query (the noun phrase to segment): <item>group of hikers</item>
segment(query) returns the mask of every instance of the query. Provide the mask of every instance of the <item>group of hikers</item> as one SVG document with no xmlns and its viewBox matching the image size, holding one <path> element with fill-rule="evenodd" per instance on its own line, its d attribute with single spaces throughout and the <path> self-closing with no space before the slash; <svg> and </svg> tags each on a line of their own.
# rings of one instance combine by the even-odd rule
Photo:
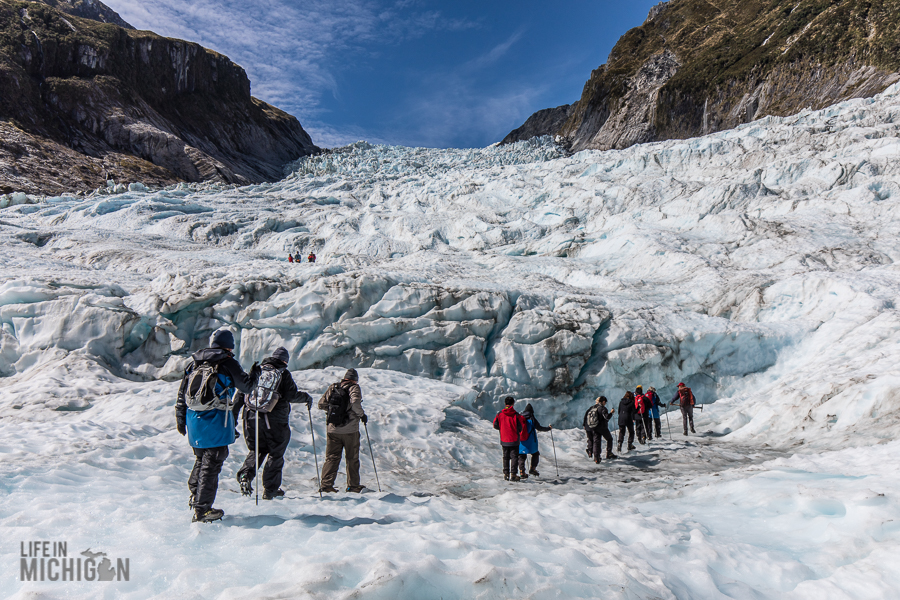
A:
<svg viewBox="0 0 900 600">
<path fill-rule="evenodd" d="M 213 336 L 209 347 L 194 353 L 182 379 L 176 402 L 176 427 L 181 436 L 186 434 L 196 459 L 188 481 L 194 522 L 212 522 L 222 518 L 225 512 L 213 507 L 217 492 L 219 475 L 229 452 L 228 447 L 240 436 L 235 425 L 243 410 L 243 433 L 249 452 L 236 477 L 243 495 L 251 496 L 258 466 L 265 462 L 262 474 L 263 499 L 270 500 L 285 495 L 281 487 L 284 458 L 291 436 L 289 421 L 292 404 L 303 404 L 311 411 L 312 397 L 298 389 L 287 367 L 290 359 L 288 351 L 282 347 L 276 349 L 271 356 L 245 372 L 234 357 L 234 336 L 229 330 L 218 330 Z M 360 423 L 366 424 L 368 419 L 362 407 L 362 396 L 356 369 L 348 369 L 340 381 L 329 386 L 316 406 L 326 412 L 327 431 L 325 457 L 319 488 L 320 493 L 339 491 L 334 486 L 342 456 L 346 456 L 347 492 L 362 492 L 359 475 Z"/>
<path fill-rule="evenodd" d="M 302 263 L 302 259 L 300 253 L 296 252 L 293 256 L 290 252 L 288 255 L 288 263 Z M 307 261 L 310 263 L 316 263 L 316 256 L 314 252 L 310 251 L 309 255 L 307 257 Z"/>
<path fill-rule="evenodd" d="M 305 404 L 312 424 L 312 396 L 298 389 L 288 368 L 289 352 L 281 346 L 246 373 L 234 356 L 234 335 L 226 329 L 213 333 L 209 348 L 194 353 L 181 381 L 175 406 L 177 431 L 188 438 L 196 458 L 188 482 L 194 522 L 212 522 L 222 518 L 225 512 L 214 507 L 220 472 L 229 453 L 228 447 L 240 437 L 236 423 L 243 412 L 243 434 L 249 452 L 236 476 L 242 495 L 251 496 L 259 465 L 265 464 L 261 474 L 264 501 L 284 496 L 281 486 L 284 458 L 291 436 L 289 421 L 292 404 Z M 367 424 L 368 418 L 362 407 L 362 396 L 357 370 L 350 368 L 340 381 L 330 385 L 317 403 L 317 408 L 326 412 L 327 429 L 325 459 L 319 484 L 319 494 L 338 492 L 334 485 L 342 457 L 346 458 L 347 492 L 363 492 L 359 474 L 360 423 Z M 544 426 L 539 423 L 529 403 L 521 414 L 514 409 L 515 399 L 506 396 L 504 409 L 494 418 L 493 425 L 500 433 L 504 479 L 514 481 L 540 475 L 537 469 L 540 459 L 537 432 L 553 431 L 552 425 Z M 645 393 L 638 385 L 635 392 L 626 392 L 619 405 L 619 430 L 617 450 L 621 452 L 626 430 L 629 435 L 628 450 L 634 450 L 635 431 L 641 444 L 652 439 L 654 423 L 657 438 L 661 436 L 659 409 L 662 404 L 653 386 Z M 606 459 L 615 458 L 609 424 L 616 409 L 606 409 L 607 398 L 600 396 L 584 415 L 583 424 L 587 437 L 587 453 L 597 464 L 601 462 L 602 439 L 607 441 Z M 689 387 L 680 382 L 672 402 L 679 401 L 682 412 L 684 433 L 694 432 L 693 415 L 694 397 Z M 530 464 L 526 473 L 526 462 L 530 454 Z"/>
<path fill-rule="evenodd" d="M 505 408 L 494 417 L 493 425 L 500 433 L 502 452 L 502 464 L 504 479 L 514 481 L 525 479 L 530 475 L 538 476 L 537 466 L 541 457 L 538 448 L 537 431 L 552 431 L 552 425 L 544 427 L 536 419 L 532 405 L 528 403 L 521 414 L 514 409 L 514 397 L 505 397 Z M 618 414 L 619 425 L 617 451 L 621 453 L 626 431 L 629 435 L 627 450 L 637 449 L 633 444 L 636 432 L 639 443 L 644 444 L 653 439 L 654 424 L 657 439 L 663 437 L 659 409 L 668 405 L 661 402 L 654 387 L 649 387 L 646 393 L 639 384 L 634 392 L 627 391 L 619 403 Z M 598 465 L 601 461 L 603 439 L 607 442 L 606 459 L 619 458 L 613 452 L 613 438 L 608 425 L 617 409 L 607 409 L 607 397 L 599 396 L 584 415 L 583 424 L 587 439 L 586 453 Z M 678 384 L 678 389 L 670 404 L 679 403 L 683 422 L 683 434 L 694 433 L 693 410 L 695 399 L 691 389 L 682 382 Z M 530 468 L 527 474 L 525 468 L 528 454 L 531 456 Z"/>
</svg>

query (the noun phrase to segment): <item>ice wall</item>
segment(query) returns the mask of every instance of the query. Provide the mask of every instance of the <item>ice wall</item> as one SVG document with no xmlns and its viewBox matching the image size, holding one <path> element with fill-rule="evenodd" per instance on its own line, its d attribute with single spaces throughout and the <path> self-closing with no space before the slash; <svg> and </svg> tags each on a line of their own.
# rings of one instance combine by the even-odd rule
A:
<svg viewBox="0 0 900 600">
<path fill-rule="evenodd" d="M 469 405 L 487 416 L 506 393 L 538 403 L 555 418 L 578 426 L 587 398 L 602 393 L 615 400 L 635 384 L 652 385 L 669 395 L 678 381 L 688 381 L 703 402 L 716 400 L 723 434 L 766 437 L 777 444 L 804 440 L 846 444 L 862 434 L 892 436 L 897 405 L 897 208 L 900 195 L 900 110 L 897 87 L 880 96 L 788 118 L 768 118 L 708 137 L 564 157 L 547 139 L 479 150 L 437 150 L 381 147 L 362 143 L 298 163 L 282 182 L 255 186 L 183 185 L 159 191 L 115 188 L 86 198 L 64 197 L 8 206 L 0 212 L 3 266 L 0 272 L 0 374 L 21 387 L 55 364 L 94 363 L 85 385 L 101 374 L 135 379 L 178 378 L 185 360 L 217 327 L 228 326 L 238 334 L 238 354 L 247 365 L 280 344 L 292 351 L 291 367 L 366 366 L 433 378 L 472 389 Z M 316 265 L 286 263 L 287 252 L 317 253 Z"/>
</svg>

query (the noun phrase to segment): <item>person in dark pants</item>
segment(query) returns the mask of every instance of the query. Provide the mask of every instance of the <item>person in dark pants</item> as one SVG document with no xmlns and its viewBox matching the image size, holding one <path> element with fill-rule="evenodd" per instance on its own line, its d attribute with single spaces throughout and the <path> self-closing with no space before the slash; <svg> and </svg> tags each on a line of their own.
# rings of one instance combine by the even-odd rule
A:
<svg viewBox="0 0 900 600">
<path fill-rule="evenodd" d="M 306 404 L 307 408 L 311 407 L 312 398 L 305 392 L 299 391 L 287 367 L 289 360 L 289 353 L 284 347 L 278 347 L 270 358 L 264 359 L 261 364 L 261 372 L 270 371 L 280 379 L 275 392 L 277 399 L 273 407 L 267 412 L 259 412 L 252 409 L 250 404 L 245 403 L 245 394 L 238 392 L 235 397 L 235 403 L 232 410 L 236 422 L 243 407 L 243 422 L 244 436 L 249 452 L 247 457 L 237 474 L 237 479 L 243 494 L 249 496 L 252 492 L 252 482 L 256 474 L 256 432 L 258 427 L 259 435 L 258 447 L 259 451 L 258 465 L 265 465 L 262 476 L 263 490 L 263 499 L 268 500 L 285 495 L 281 487 L 284 455 L 291 439 L 290 418 L 291 404 Z M 261 417 L 260 422 L 256 423 L 257 416 Z M 265 378 L 261 376 L 259 386 Z M 261 394 L 257 388 L 256 395 Z"/>
<path fill-rule="evenodd" d="M 219 330 L 213 336 L 209 348 L 198 351 L 192 357 L 193 361 L 186 370 L 180 386 L 175 407 L 176 413 L 176 426 L 179 433 L 187 436 L 195 456 L 195 462 L 188 481 L 191 498 L 190 505 L 194 510 L 193 522 L 209 522 L 221 519 L 224 515 L 223 511 L 213 508 L 218 486 L 218 477 L 228 453 L 228 446 L 235 441 L 236 433 L 234 417 L 228 405 L 235 389 L 248 394 L 253 387 L 259 374 L 259 366 L 255 364 L 249 375 L 245 373 L 233 355 L 234 336 L 229 330 Z M 203 395 L 204 390 L 209 390 L 209 398 Z"/>
<path fill-rule="evenodd" d="M 552 425 L 545 427 L 540 424 L 534 415 L 534 411 L 532 406 L 529 402 L 521 415 L 525 422 L 525 437 L 519 444 L 517 461 L 521 479 L 526 479 L 529 475 L 539 476 L 539 472 L 536 470 L 540 459 L 540 455 L 538 447 L 537 432 L 540 431 L 546 432 L 552 430 Z M 525 470 L 526 459 L 529 454 L 531 455 L 530 468 L 527 474 Z"/>
<path fill-rule="evenodd" d="M 620 402 L 618 411 L 619 419 L 619 436 L 618 440 L 617 451 L 621 452 L 626 431 L 626 427 L 629 435 L 627 450 L 635 450 L 633 443 L 635 438 L 634 423 L 635 406 L 634 403 L 634 396 L 632 392 L 627 391 Z"/>
<path fill-rule="evenodd" d="M 332 486 L 335 482 L 343 453 L 346 457 L 347 485 L 346 491 L 358 493 L 365 489 L 360 483 L 359 469 L 360 465 L 359 455 L 360 443 L 359 422 L 367 423 L 368 418 L 362 407 L 361 389 L 358 383 L 358 372 L 351 367 L 340 382 L 330 385 L 317 404 L 319 409 L 328 411 L 330 401 L 334 396 L 333 390 L 337 387 L 343 388 L 349 395 L 349 402 L 344 423 L 340 424 L 328 423 L 327 430 L 325 463 L 323 467 L 320 491 L 334 493 L 339 491 Z"/>
<path fill-rule="evenodd" d="M 644 444 L 650 439 L 652 439 L 652 433 L 649 429 L 649 407 L 643 392 L 642 386 L 638 385 L 634 393 L 635 412 L 634 414 L 635 432 L 639 443 Z"/>
<path fill-rule="evenodd" d="M 502 459 L 504 479 L 518 482 L 521 478 L 515 473 L 518 465 L 518 453 L 520 441 L 527 438 L 526 433 L 525 421 L 519 413 L 513 407 L 515 401 L 513 397 L 506 397 L 504 401 L 506 407 L 496 415 L 492 426 L 500 432 L 503 459 Z"/>
<path fill-rule="evenodd" d="M 600 396 L 595 400 L 595 404 L 586 411 L 583 421 L 583 426 L 587 435 L 587 455 L 593 458 L 595 463 L 601 463 L 602 440 L 607 439 L 607 459 L 618 458 L 612 451 L 613 441 L 608 425 L 615 408 L 611 412 L 606 408 L 607 400 L 606 396 Z"/>
<path fill-rule="evenodd" d="M 679 383 L 677 392 L 670 402 L 673 403 L 677 400 L 679 402 L 683 420 L 683 435 L 688 435 L 688 426 L 689 424 L 691 433 L 695 433 L 693 418 L 693 409 L 695 402 L 695 398 L 691 390 L 683 383 Z"/>
</svg>

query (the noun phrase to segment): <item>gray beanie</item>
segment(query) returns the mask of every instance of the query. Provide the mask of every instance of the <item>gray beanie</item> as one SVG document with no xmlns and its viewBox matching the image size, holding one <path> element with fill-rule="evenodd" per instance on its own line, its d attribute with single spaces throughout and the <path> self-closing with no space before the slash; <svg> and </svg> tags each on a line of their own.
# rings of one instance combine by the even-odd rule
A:
<svg viewBox="0 0 900 600">
<path fill-rule="evenodd" d="M 343 379 L 353 381 L 358 381 L 359 379 L 358 374 L 356 370 L 352 368 L 347 370 Z"/>
<path fill-rule="evenodd" d="M 290 359 L 288 351 L 283 347 L 278 347 L 273 353 L 271 357 L 282 362 L 286 364 L 288 363 Z"/>
</svg>

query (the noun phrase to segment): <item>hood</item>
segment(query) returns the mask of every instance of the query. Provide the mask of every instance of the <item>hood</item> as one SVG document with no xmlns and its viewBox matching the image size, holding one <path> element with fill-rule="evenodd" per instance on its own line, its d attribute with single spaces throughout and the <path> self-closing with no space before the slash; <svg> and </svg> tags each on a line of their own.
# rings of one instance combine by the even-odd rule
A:
<svg viewBox="0 0 900 600">
<path fill-rule="evenodd" d="M 513 406 L 507 406 L 500 412 L 508 416 L 513 416 L 518 414 L 516 410 L 515 410 Z"/>
<path fill-rule="evenodd" d="M 196 362 L 202 362 L 206 361 L 213 362 L 219 362 L 233 356 L 231 355 L 233 354 L 224 349 L 218 348 L 207 348 L 198 351 L 192 355 L 192 359 Z"/>
<path fill-rule="evenodd" d="M 284 369 L 287 367 L 287 363 L 284 362 L 273 357 L 268 357 L 262 360 L 261 365 L 270 365 L 276 368 L 280 369 Z"/>
<path fill-rule="evenodd" d="M 528 418 L 533 418 L 534 412 L 532 405 L 529 402 L 521 413 L 523 417 Z"/>
</svg>

